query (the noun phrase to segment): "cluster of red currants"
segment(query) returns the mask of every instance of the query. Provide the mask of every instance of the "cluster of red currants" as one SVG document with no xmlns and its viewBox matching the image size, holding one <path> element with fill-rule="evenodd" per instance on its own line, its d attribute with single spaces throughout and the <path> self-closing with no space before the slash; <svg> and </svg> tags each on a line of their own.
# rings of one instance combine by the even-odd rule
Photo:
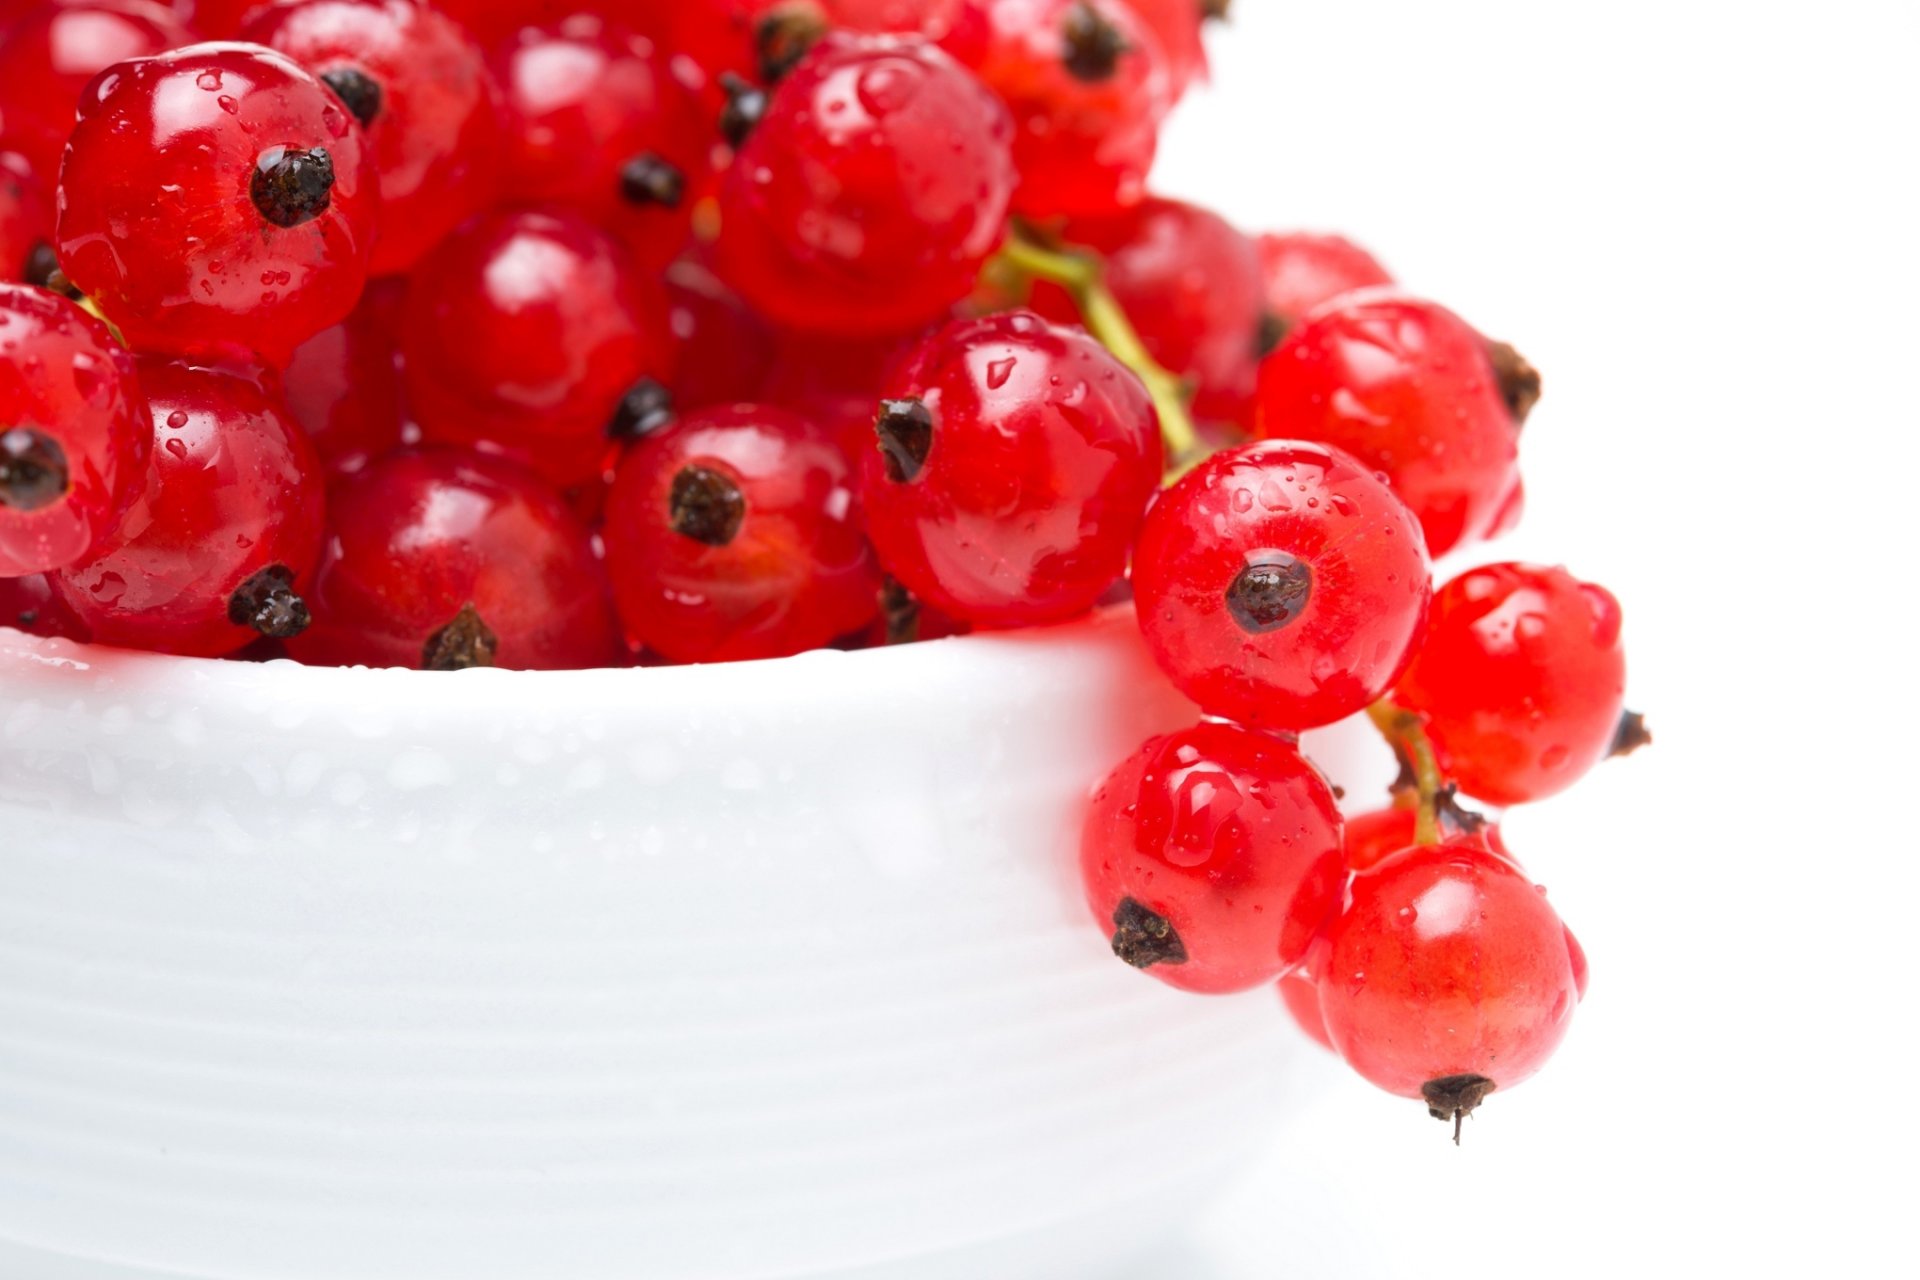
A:
<svg viewBox="0 0 1920 1280">
<path fill-rule="evenodd" d="M 1244 234 L 1210 211 L 1145 191 L 1162 121 L 1206 68 L 1200 30 L 1224 0 L 277 0 L 0 2 L 0 277 L 0 413 L 0 625 L 188 656 L 287 654 L 307 663 L 540 669 L 763 658 L 1066 620 L 1132 592 L 1149 649 L 1210 720 L 1148 744 L 1099 789 L 1081 850 L 1089 895 L 1121 958 L 1189 991 L 1228 992 L 1279 981 L 1291 1008 L 1368 1078 L 1454 1119 L 1534 1070 L 1558 1042 L 1585 978 L 1580 951 L 1489 826 L 1455 799 L 1523 803 L 1565 787 L 1617 744 L 1624 677 L 1613 598 L 1559 570 L 1496 564 L 1432 590 L 1428 558 L 1510 528 L 1522 507 L 1516 439 L 1540 388 L 1531 366 L 1445 309 L 1402 293 L 1369 254 L 1337 236 Z M 1407 764 L 1394 808 L 1344 822 L 1295 735 L 1368 710 Z"/>
</svg>

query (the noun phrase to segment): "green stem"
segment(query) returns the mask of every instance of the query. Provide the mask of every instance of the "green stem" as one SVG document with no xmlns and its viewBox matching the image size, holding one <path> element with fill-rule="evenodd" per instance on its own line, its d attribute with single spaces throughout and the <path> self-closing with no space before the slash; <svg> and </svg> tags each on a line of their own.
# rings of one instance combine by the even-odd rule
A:
<svg viewBox="0 0 1920 1280">
<path fill-rule="evenodd" d="M 1144 382 L 1158 414 L 1170 471 L 1177 474 L 1189 467 L 1202 451 L 1188 406 L 1189 390 L 1184 381 L 1165 368 L 1147 351 L 1135 328 L 1104 282 L 1100 259 L 1086 252 L 1042 245 L 1016 225 L 998 254 L 998 263 L 1021 277 L 1049 281 L 1066 291 L 1078 307 L 1088 331 Z"/>
<path fill-rule="evenodd" d="M 1417 797 L 1415 838 L 1417 845 L 1439 844 L 1441 836 L 1438 812 L 1438 802 L 1445 784 L 1431 741 L 1419 714 L 1383 700 L 1368 708 L 1369 718 L 1412 772 Z"/>
</svg>

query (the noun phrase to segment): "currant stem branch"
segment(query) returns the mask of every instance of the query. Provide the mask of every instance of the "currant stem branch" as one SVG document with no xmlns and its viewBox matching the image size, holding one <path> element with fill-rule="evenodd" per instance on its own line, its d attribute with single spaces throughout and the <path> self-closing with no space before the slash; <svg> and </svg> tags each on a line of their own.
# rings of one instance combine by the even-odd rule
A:
<svg viewBox="0 0 1920 1280">
<path fill-rule="evenodd" d="M 1415 842 L 1421 846 L 1440 843 L 1439 803 L 1445 784 L 1431 740 L 1419 715 L 1383 699 L 1368 708 L 1369 718 L 1412 773 L 1416 794 Z"/>
<path fill-rule="evenodd" d="M 1178 475 L 1196 460 L 1201 450 L 1189 408 L 1189 389 L 1184 381 L 1165 368 L 1147 351 L 1130 319 L 1105 284 L 1100 259 L 1091 253 L 1044 245 L 1016 223 L 999 252 L 996 265 L 1024 279 L 1049 281 L 1067 292 L 1078 308 L 1089 333 L 1141 379 L 1148 391 L 1158 415 L 1170 473 Z"/>
</svg>

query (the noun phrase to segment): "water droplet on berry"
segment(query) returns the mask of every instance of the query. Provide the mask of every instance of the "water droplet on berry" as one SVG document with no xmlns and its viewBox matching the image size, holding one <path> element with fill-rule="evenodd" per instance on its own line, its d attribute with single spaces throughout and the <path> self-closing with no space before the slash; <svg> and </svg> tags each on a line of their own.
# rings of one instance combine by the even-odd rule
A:
<svg viewBox="0 0 1920 1280">
<path fill-rule="evenodd" d="M 96 82 L 94 96 L 96 103 L 103 102 L 115 92 L 120 84 L 120 77 L 118 73 L 108 73 L 101 76 Z"/>
<path fill-rule="evenodd" d="M 988 388 L 997 390 L 1005 386 L 1017 364 L 1017 359 L 1010 356 L 989 362 L 986 370 Z"/>
<path fill-rule="evenodd" d="M 169 414 L 165 422 L 166 427 L 173 429 L 180 429 L 186 426 L 188 421 L 188 414 L 183 410 L 176 409 Z"/>
<path fill-rule="evenodd" d="M 1251 510 L 1253 503 L 1253 496 L 1251 492 L 1243 487 L 1234 491 L 1231 502 L 1234 512 L 1243 514 Z"/>
<path fill-rule="evenodd" d="M 164 441 L 164 446 L 171 455 L 182 460 L 186 459 L 189 451 L 184 441 L 176 438 L 171 438 Z"/>
<path fill-rule="evenodd" d="M 72 371 L 75 390 L 85 400 L 91 403 L 98 403 L 111 396 L 112 385 L 107 378 L 100 362 L 94 357 L 85 353 L 77 353 L 73 359 Z"/>
<path fill-rule="evenodd" d="M 209 69 L 200 73 L 196 80 L 198 87 L 209 92 L 218 91 L 222 86 L 222 72 L 217 69 Z"/>
<path fill-rule="evenodd" d="M 125 580 L 119 573 L 108 572 L 103 574 L 90 586 L 90 595 L 102 605 L 110 606 L 119 601 L 128 586 Z"/>
<path fill-rule="evenodd" d="M 1555 771 L 1565 767 L 1570 759 L 1570 750 L 1563 745 L 1555 745 L 1543 753 L 1540 759 L 1540 765 L 1544 770 Z"/>
<path fill-rule="evenodd" d="M 330 105 L 323 110 L 321 119 L 324 126 L 333 137 L 337 139 L 344 138 L 348 132 L 349 126 L 346 114 Z"/>
</svg>

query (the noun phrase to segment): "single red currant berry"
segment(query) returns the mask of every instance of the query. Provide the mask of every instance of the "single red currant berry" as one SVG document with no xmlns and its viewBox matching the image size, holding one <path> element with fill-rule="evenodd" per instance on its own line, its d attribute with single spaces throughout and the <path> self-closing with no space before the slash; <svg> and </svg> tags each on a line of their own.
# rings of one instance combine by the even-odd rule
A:
<svg viewBox="0 0 1920 1280">
<path fill-rule="evenodd" d="M 296 422 L 304 429 L 330 473 L 351 472 L 400 446 L 403 430 L 402 394 L 393 333 L 393 311 L 401 300 L 391 288 L 370 287 L 352 316 L 309 339 L 294 351 L 282 375 L 286 402 Z"/>
<path fill-rule="evenodd" d="M 491 203 L 498 187 L 501 132 L 495 90 L 481 47 L 464 28 L 429 5 L 411 0 L 293 0 L 254 10 L 243 30 L 244 39 L 274 48 L 313 72 L 340 98 L 360 124 L 381 195 L 381 222 L 369 269 L 376 275 L 406 270 L 457 224 Z"/>
<path fill-rule="evenodd" d="M 1299 730 L 1332 723 L 1364 708 L 1392 686 L 1420 632 L 1430 591 L 1430 573 L 1416 520 L 1382 480 L 1339 451 L 1297 440 L 1246 445 L 1213 455 L 1161 496 L 1148 515 L 1135 550 L 1133 579 L 1139 622 L 1151 651 L 1178 688 L 1207 712 L 1259 728 Z"/>
<path fill-rule="evenodd" d="M 133 361 L 99 322 L 62 297 L 24 285 L 0 284 L 0 579 L 39 573 L 80 562 L 108 539 L 144 483 L 154 431 L 135 375 Z"/>
<path fill-rule="evenodd" d="M 134 504 L 107 550 L 84 564 L 54 574 L 54 588 L 97 643 L 208 658 L 233 653 L 262 635 L 286 640 L 308 625 L 308 609 L 300 594 L 321 546 L 324 488 L 318 459 L 280 400 L 262 382 L 238 373 L 142 356 L 137 374 L 150 405 L 156 439 L 145 491 Z"/>
<path fill-rule="evenodd" d="M 288 644 L 292 655 L 305 663 L 448 670 L 479 666 L 519 669 L 581 669 L 615 664 L 616 635 L 604 571 L 593 552 L 589 532 L 554 491 L 522 468 L 461 449 L 429 448 L 388 456 L 336 486 L 330 500 L 330 538 L 309 594 L 314 624 Z"/>
<path fill-rule="evenodd" d="M 1588 961 L 1583 948 L 1569 928 L 1564 933 L 1578 999 L 1583 1000 L 1588 988 Z"/>
<path fill-rule="evenodd" d="M 1276 986 L 1283 1006 L 1299 1028 L 1313 1040 L 1328 1050 L 1334 1050 L 1320 1010 L 1318 984 L 1306 970 L 1297 970 L 1282 977 Z"/>
<path fill-rule="evenodd" d="M 903 363 L 875 422 L 880 449 L 867 455 L 864 486 L 869 532 L 883 565 L 916 596 L 953 617 L 987 626 L 1017 626 L 1066 619 L 1088 610 L 1120 575 L 1147 503 L 1158 487 L 1163 459 L 1156 415 L 1141 382 L 1082 330 L 1053 327 L 1030 313 L 1015 312 L 950 323 L 930 337 Z"/>
<path fill-rule="evenodd" d="M 241 27 L 243 17 L 273 0 L 174 0 L 174 7 L 189 20 L 202 38 L 209 40 L 227 40 L 235 38 Z"/>
<path fill-rule="evenodd" d="M 1431 302 L 1371 292 L 1352 295 L 1309 316 L 1261 365 L 1256 426 L 1262 436 L 1315 440 L 1336 446 L 1383 473 L 1421 520 L 1430 553 L 1437 557 L 1468 540 L 1488 534 L 1516 480 L 1519 429 L 1540 394 L 1540 376 L 1506 344 L 1490 343 L 1453 313 Z"/>
<path fill-rule="evenodd" d="M 1194 82 L 1208 78 L 1208 62 L 1202 38 L 1202 25 L 1207 19 L 1225 17 L 1226 0 L 1125 0 L 1127 7 L 1133 11 L 1152 34 L 1166 54 L 1172 97 L 1177 101 Z"/>
<path fill-rule="evenodd" d="M 670 390 L 676 403 L 690 408 L 760 399 L 775 356 L 773 334 L 764 322 L 703 265 L 691 258 L 674 262 L 663 277 L 670 305 L 669 324 L 678 347 L 677 370 Z"/>
<path fill-rule="evenodd" d="M 148 57 L 192 41 L 192 35 L 164 5 L 139 0 L 67 0 L 39 5 L 0 29 L 0 131 L 9 146 L 24 155 L 36 176 L 52 185 L 85 88 L 103 68 L 128 59 Z"/>
<path fill-rule="evenodd" d="M 1272 981 L 1302 961 L 1319 930 L 1338 905 L 1345 877 L 1339 814 L 1329 785 L 1294 746 L 1274 737 L 1221 723 L 1205 723 L 1151 740 L 1108 775 L 1094 796 L 1081 839 L 1081 871 L 1088 902 L 1118 957 L 1182 990 L 1211 993 L 1245 990 Z"/>
<path fill-rule="evenodd" d="M 410 403 L 428 440 L 485 447 L 522 463 L 562 488 L 598 475 L 609 450 L 608 429 L 624 397 L 643 379 L 666 384 L 673 373 L 665 297 L 635 267 L 617 240 L 571 211 L 497 210 L 468 222 L 423 261 L 411 281 L 404 325 L 403 360 Z"/>
<path fill-rule="evenodd" d="M 1393 278 L 1365 249 L 1338 235 L 1295 232 L 1260 235 L 1255 242 L 1269 323 L 1266 346 L 1276 346 L 1310 312 L 1341 295 L 1358 289 L 1393 284 Z"/>
<path fill-rule="evenodd" d="M 1120 0 L 970 0 L 942 45 L 1005 101 L 1014 118 L 1013 157 L 1021 179 L 1013 201 L 1014 212 L 1034 217 L 1083 216 L 1112 212 L 1141 200 L 1157 146 L 1159 128 L 1175 97 L 1167 57 L 1152 32 Z"/>
<path fill-rule="evenodd" d="M 1063 238 L 1098 252 L 1104 260 L 1104 280 L 1133 323 L 1149 353 L 1162 365 L 1191 382 L 1195 389 L 1194 411 L 1201 417 L 1250 423 L 1251 402 L 1257 376 L 1264 309 L 1254 242 L 1216 214 L 1191 204 L 1150 197 L 1123 213 L 1069 223 Z M 1050 318 L 1076 322 L 1079 312 L 1061 290 L 1044 286 L 1035 289 L 1035 306 Z"/>
<path fill-rule="evenodd" d="M 683 248 L 693 206 L 708 170 L 708 149 L 718 135 L 689 92 L 673 75 L 666 55 L 647 37 L 591 14 L 577 14 L 553 27 L 523 30 L 497 53 L 497 73 L 507 101 L 507 186 L 517 200 L 566 203 L 623 237 L 649 266 L 662 266 Z"/>
<path fill-rule="evenodd" d="M 16 152 L 0 151 L 0 280 L 19 281 L 46 287 L 57 264 L 50 242 L 53 228 L 52 206 L 25 158 Z"/>
<path fill-rule="evenodd" d="M 1396 701 L 1422 714 L 1442 769 L 1466 794 L 1492 804 L 1507 805 L 1542 799 L 1569 787 L 1609 753 L 1622 717 L 1625 681 L 1620 605 L 1606 589 L 1578 580 L 1564 569 L 1505 563 L 1476 568 L 1447 583 L 1435 595 L 1424 641 L 1395 692 Z"/>
<path fill-rule="evenodd" d="M 986 257 L 1000 244 L 1014 179 L 1008 118 L 986 88 L 935 47 L 909 37 L 829 35 L 779 84 L 758 123 L 745 138 L 720 190 L 721 233 L 715 247 L 718 272 L 743 298 L 780 326 L 847 334 L 887 335 L 939 320 L 971 292 Z"/>
<path fill-rule="evenodd" d="M 279 366 L 299 343 L 346 317 L 360 296 L 377 225 L 378 196 L 357 124 L 329 89 L 282 55 L 250 45 L 195 45 L 154 58 L 119 64 L 100 74 L 85 98 L 61 174 L 58 249 L 65 272 L 140 349 L 194 353 L 242 345 Z"/>
<path fill-rule="evenodd" d="M 40 637 L 59 637 L 78 640 L 85 639 L 84 629 L 59 600 L 45 575 L 36 574 L 22 577 L 0 577 L 0 629 L 9 628 Z"/>
<path fill-rule="evenodd" d="M 1319 980 L 1321 1012 L 1335 1048 L 1362 1076 L 1391 1093 L 1425 1101 L 1434 1116 L 1457 1123 L 1495 1089 L 1510 1089 L 1537 1072 L 1561 1041 L 1580 997 L 1566 929 L 1544 896 L 1514 865 L 1481 849 L 1451 844 L 1408 849 L 1353 879 L 1346 908 L 1328 932 L 1328 953 Z"/>
<path fill-rule="evenodd" d="M 642 439 L 623 459 L 609 497 L 604 535 L 616 601 L 631 642 L 679 663 L 782 657 L 825 645 L 866 625 L 878 612 L 880 576 L 860 530 L 851 465 L 824 430 L 792 414 L 769 406 L 739 405 L 703 411 Z"/>
</svg>

